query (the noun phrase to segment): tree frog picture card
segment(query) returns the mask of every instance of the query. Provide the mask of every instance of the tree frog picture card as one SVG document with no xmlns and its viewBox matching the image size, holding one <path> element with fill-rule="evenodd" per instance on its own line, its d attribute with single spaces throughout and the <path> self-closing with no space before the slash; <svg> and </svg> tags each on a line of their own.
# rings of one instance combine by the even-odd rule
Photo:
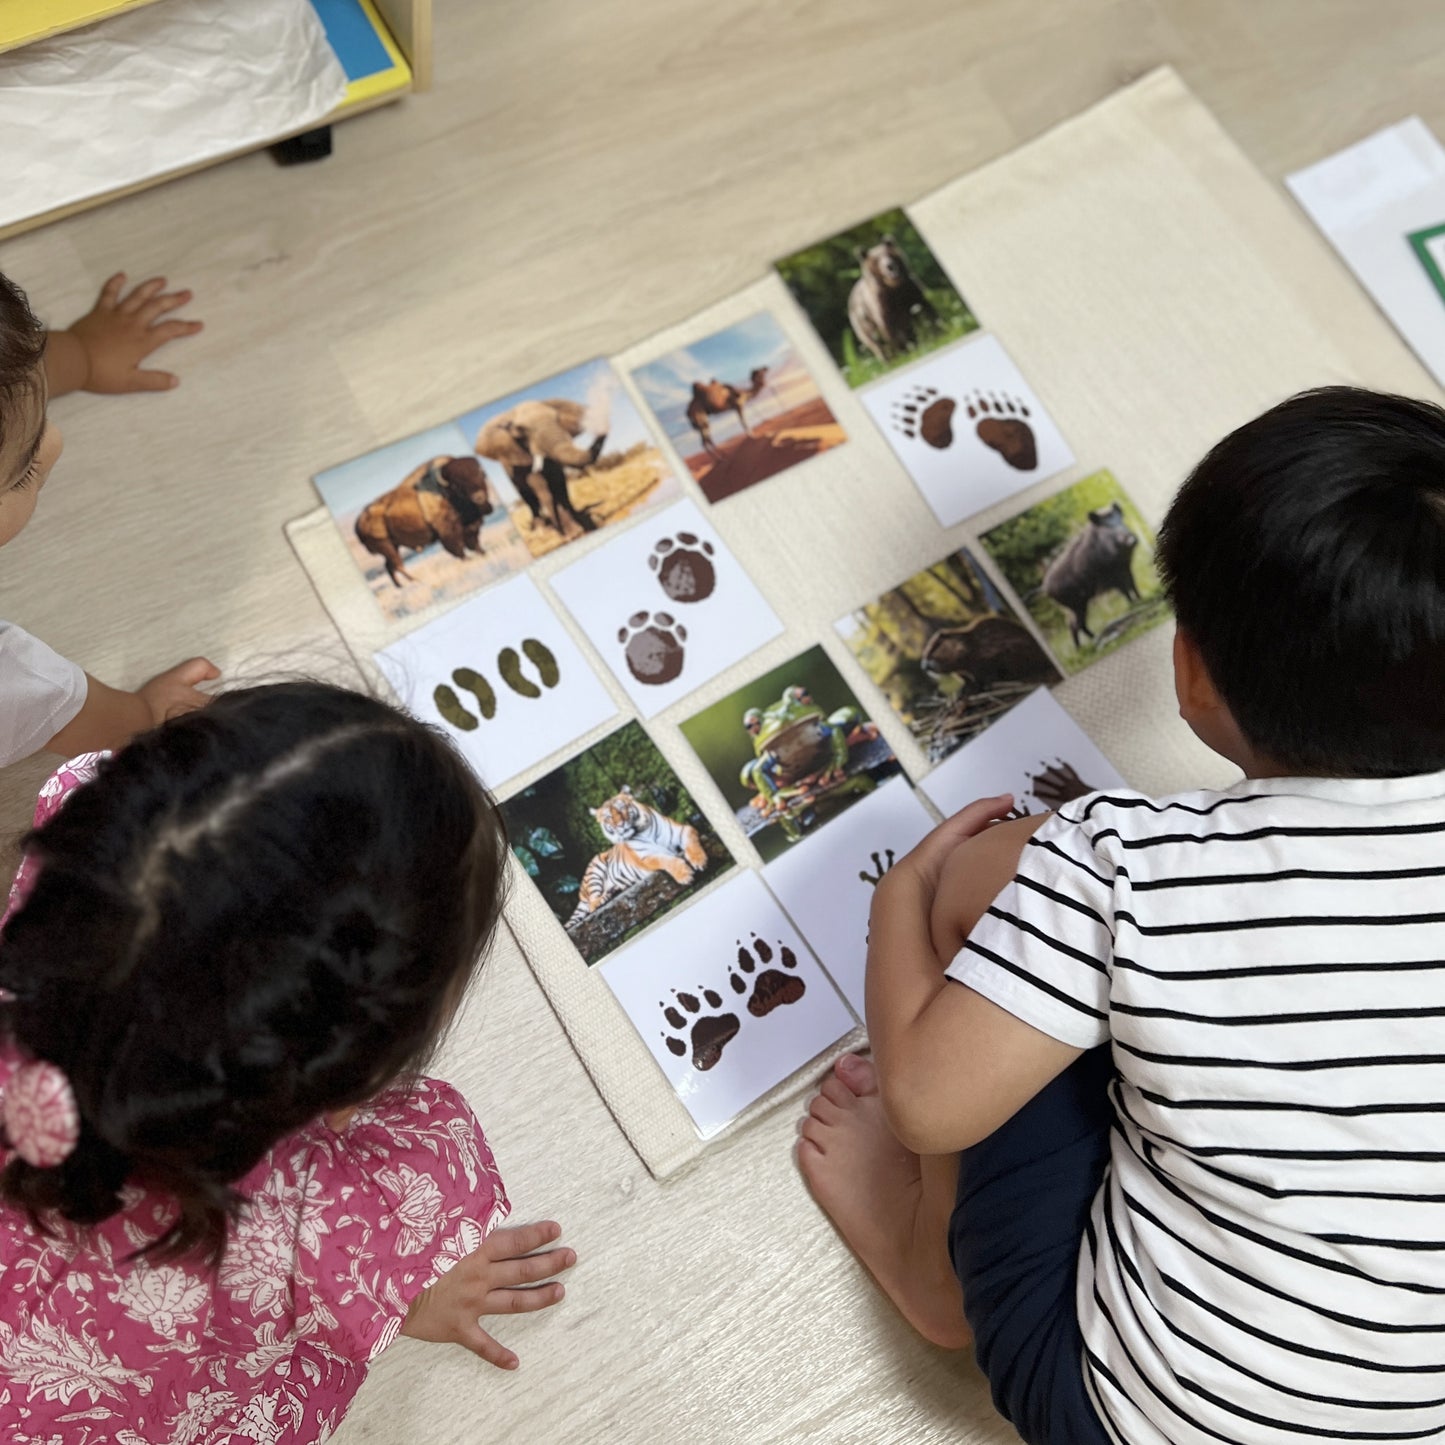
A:
<svg viewBox="0 0 1445 1445">
<path fill-rule="evenodd" d="M 680 502 L 593 551 L 552 577 L 550 584 L 612 670 L 644 717 L 652 717 L 783 632 L 783 624 L 693 501 Z"/>
<path fill-rule="evenodd" d="M 850 1011 L 792 923 L 755 873 L 745 872 L 602 963 L 601 974 L 645 1042 L 703 1138 L 712 1137 L 761 1096 L 850 1033 L 856 1025 Z"/>
<path fill-rule="evenodd" d="M 1442 300 L 1445 301 L 1445 223 L 1410 233 L 1407 238 Z"/>
</svg>

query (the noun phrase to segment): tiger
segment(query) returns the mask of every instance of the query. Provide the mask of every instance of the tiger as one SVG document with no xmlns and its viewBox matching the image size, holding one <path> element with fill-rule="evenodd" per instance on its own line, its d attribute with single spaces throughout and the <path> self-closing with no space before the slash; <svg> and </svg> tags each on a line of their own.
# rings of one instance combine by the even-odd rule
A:
<svg viewBox="0 0 1445 1445">
<path fill-rule="evenodd" d="M 619 793 L 591 811 L 612 846 L 592 857 L 581 878 L 577 907 L 565 925 L 569 928 L 654 872 L 663 869 L 680 885 L 687 885 L 707 866 L 709 860 L 696 827 L 673 820 L 634 797 L 626 784 Z"/>
</svg>

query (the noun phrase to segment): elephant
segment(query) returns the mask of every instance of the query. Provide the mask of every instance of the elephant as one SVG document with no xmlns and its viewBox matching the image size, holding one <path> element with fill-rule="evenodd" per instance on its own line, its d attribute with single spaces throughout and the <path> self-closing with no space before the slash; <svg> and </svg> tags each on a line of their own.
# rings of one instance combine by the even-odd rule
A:
<svg viewBox="0 0 1445 1445">
<path fill-rule="evenodd" d="M 474 457 L 440 455 L 418 466 L 398 485 L 366 505 L 357 516 L 354 532 L 365 550 L 383 558 L 389 576 L 395 587 L 413 579 L 403 566 L 400 547 L 419 550 L 438 540 L 449 554 L 462 560 L 468 551 L 482 552 L 478 537 L 485 519 L 497 507 L 482 467 Z"/>
<path fill-rule="evenodd" d="M 576 445 L 574 439 L 587 430 L 587 407 L 573 400 L 524 401 L 491 419 L 479 431 L 474 448 L 477 454 L 501 464 L 536 521 L 546 524 L 565 534 L 565 518 L 569 518 L 583 531 L 595 530 L 597 524 L 585 509 L 579 510 L 572 502 L 568 488 L 568 469 L 582 471 L 596 463 L 606 440 L 605 431 L 596 436 L 586 451 Z M 547 487 L 551 515 L 544 515 L 543 503 L 531 478 L 539 472 Z"/>
</svg>

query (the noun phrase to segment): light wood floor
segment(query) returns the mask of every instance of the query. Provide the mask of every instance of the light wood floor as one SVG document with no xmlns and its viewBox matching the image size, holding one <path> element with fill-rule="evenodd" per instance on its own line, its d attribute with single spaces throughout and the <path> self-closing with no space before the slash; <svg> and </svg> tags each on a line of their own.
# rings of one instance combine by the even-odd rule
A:
<svg viewBox="0 0 1445 1445">
<path fill-rule="evenodd" d="M 186 378 L 178 394 L 127 400 L 72 398 L 55 407 L 69 446 L 33 526 L 0 565 L 0 610 L 109 679 L 130 685 L 190 652 L 204 651 L 236 677 L 295 667 L 344 670 L 342 650 L 282 536 L 282 523 L 313 505 L 312 472 L 587 356 L 614 351 L 760 275 L 772 257 L 986 162 L 1162 62 L 1172 63 L 1270 177 L 1415 111 L 1445 135 L 1445 8 L 1429 0 L 746 0 L 728 6 L 694 0 L 437 0 L 436 91 L 346 125 L 329 162 L 285 171 L 256 155 L 0 246 L 0 262 L 52 321 L 66 322 L 117 266 L 193 286 L 208 330 L 170 357 Z M 435 1441 L 501 1437 L 522 1440 L 1007 1440 L 971 1367 L 914 1345 L 805 1201 L 781 1141 L 774 1174 L 757 1188 L 757 1141 L 733 1140 L 708 1161 L 709 1199 L 692 1176 L 689 1229 L 679 1229 L 670 1194 L 650 1179 L 617 1133 L 521 962 L 509 955 L 473 1001 L 464 1024 L 495 1040 L 490 1092 L 478 1097 L 521 1217 L 557 1213 L 585 1258 L 564 1311 L 500 1327 L 523 1356 L 523 1371 L 505 1380 L 471 1360 L 404 1343 L 381 1361 L 340 1440 L 410 1441 L 420 1411 Z M 625 1316 L 633 1348 L 652 1350 L 669 1399 L 630 1402 L 607 1388 L 608 1342 Z M 844 1361 L 872 1361 L 867 1395 L 818 1390 L 819 1352 L 791 1354 L 786 1331 L 803 1309 Z M 36 759 L 0 773 L 0 837 L 20 829 L 46 764 Z M 746 1330 L 724 1334 L 722 1300 L 744 1284 L 759 1306 Z M 748 1193 L 729 1188 L 730 1169 L 746 1157 L 755 1168 Z"/>
</svg>

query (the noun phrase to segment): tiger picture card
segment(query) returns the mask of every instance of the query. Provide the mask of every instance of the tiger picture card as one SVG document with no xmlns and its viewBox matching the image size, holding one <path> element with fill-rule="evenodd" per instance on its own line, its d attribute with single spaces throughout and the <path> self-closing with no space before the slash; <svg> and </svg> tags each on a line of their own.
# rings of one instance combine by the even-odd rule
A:
<svg viewBox="0 0 1445 1445">
<path fill-rule="evenodd" d="M 630 721 L 502 804 L 514 855 L 589 966 L 635 936 L 732 868 L 735 861 L 702 811 L 638 722 Z"/>
</svg>

